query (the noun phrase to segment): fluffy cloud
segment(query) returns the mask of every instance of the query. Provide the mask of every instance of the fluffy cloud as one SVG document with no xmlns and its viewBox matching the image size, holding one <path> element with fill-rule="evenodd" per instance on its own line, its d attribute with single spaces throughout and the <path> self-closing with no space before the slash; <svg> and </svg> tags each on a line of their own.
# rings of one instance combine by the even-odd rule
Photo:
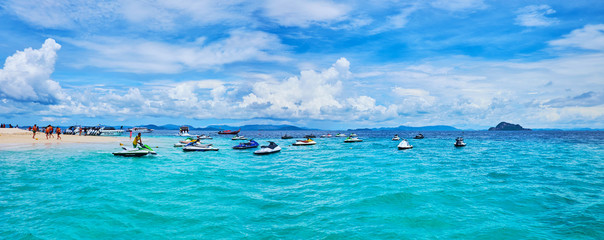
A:
<svg viewBox="0 0 604 240">
<path fill-rule="evenodd" d="M 561 39 L 550 41 L 549 44 L 555 47 L 566 48 L 580 48 L 590 50 L 595 50 L 604 51 L 604 24 L 599 24 L 595 25 L 587 25 L 580 29 L 573 30 L 571 33 L 566 35 Z"/>
<path fill-rule="evenodd" d="M 204 38 L 199 38 L 198 41 L 181 44 L 173 44 L 144 40 L 134 40 L 130 39 L 101 37 L 91 41 L 69 40 L 68 41 L 91 52 L 88 62 L 80 63 L 81 64 L 111 69 L 115 71 L 141 73 L 176 73 L 186 70 L 203 70 L 220 67 L 225 64 L 252 60 L 263 61 L 286 61 L 286 58 L 272 54 L 274 52 L 285 48 L 280 42 L 279 38 L 274 35 L 257 31 L 252 32 L 239 30 L 230 31 L 230 37 L 205 44 Z"/>
<path fill-rule="evenodd" d="M 243 101 L 240 106 L 245 108 L 257 106 L 262 108 L 263 113 L 278 116 L 278 115 L 298 118 L 306 116 L 310 116 L 314 118 L 322 118 L 328 110 L 342 108 L 342 105 L 336 98 L 340 93 L 342 89 L 342 81 L 350 76 L 349 68 L 350 64 L 345 58 L 340 58 L 331 68 L 318 72 L 311 70 L 302 71 L 299 76 L 293 76 L 281 82 L 271 81 L 261 81 L 253 84 L 252 92 L 243 98 Z"/>
<path fill-rule="evenodd" d="M 6 98 L 18 101 L 28 101 L 49 104 L 55 103 L 63 97 L 61 88 L 58 82 L 51 80 L 50 76 L 53 72 L 58 50 L 62 47 L 52 39 L 47 39 L 40 49 L 36 49 L 28 48 L 23 51 L 18 51 L 13 55 L 6 59 L 4 66 L 0 71 L 0 98 Z"/>
<path fill-rule="evenodd" d="M 516 24 L 522 26 L 531 27 L 548 26 L 554 24 L 558 22 L 558 20 L 554 18 L 549 18 L 545 15 L 550 15 L 555 13 L 556 11 L 547 5 L 531 5 L 520 9 L 517 11 L 518 15 L 516 18 Z"/>
</svg>

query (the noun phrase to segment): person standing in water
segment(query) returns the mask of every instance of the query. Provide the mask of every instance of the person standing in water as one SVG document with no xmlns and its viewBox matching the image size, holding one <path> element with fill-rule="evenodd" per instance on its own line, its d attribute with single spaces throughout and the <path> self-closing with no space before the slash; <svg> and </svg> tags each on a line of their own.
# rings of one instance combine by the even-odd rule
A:
<svg viewBox="0 0 604 240">
<path fill-rule="evenodd" d="M 139 143 L 141 147 L 145 147 L 144 146 L 142 142 L 141 135 L 140 131 L 137 136 L 135 138 L 132 144 L 133 144 L 133 147 L 136 148 L 138 144 L 139 146 Z"/>
</svg>

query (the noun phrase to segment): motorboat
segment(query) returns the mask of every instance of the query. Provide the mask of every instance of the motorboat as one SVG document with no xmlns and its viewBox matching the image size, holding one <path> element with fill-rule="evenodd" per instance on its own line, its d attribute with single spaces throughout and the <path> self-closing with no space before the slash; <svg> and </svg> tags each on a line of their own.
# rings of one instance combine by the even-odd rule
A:
<svg viewBox="0 0 604 240">
<path fill-rule="evenodd" d="M 415 139 L 423 139 L 424 137 L 424 135 L 420 133 L 413 138 Z"/>
<path fill-rule="evenodd" d="M 189 133 L 189 127 L 187 126 L 181 126 L 179 129 L 179 134 L 177 135 L 182 136 L 192 136 Z"/>
<path fill-rule="evenodd" d="M 214 139 L 212 137 L 208 135 L 203 134 L 199 136 L 199 139 Z"/>
<path fill-rule="evenodd" d="M 336 137 L 346 137 L 346 135 L 341 133 L 339 133 L 334 136 Z"/>
<path fill-rule="evenodd" d="M 296 146 L 302 146 L 311 145 L 315 145 L 316 143 L 315 141 L 309 138 L 306 140 L 296 140 L 296 142 L 291 145 Z"/>
<path fill-rule="evenodd" d="M 254 151 L 254 154 L 261 155 L 265 155 L 273 153 L 276 153 L 281 151 L 281 147 L 271 141 L 269 141 L 269 145 L 265 146 L 261 146 L 261 149 Z"/>
<path fill-rule="evenodd" d="M 135 127 L 128 129 L 127 132 L 131 132 L 136 133 L 140 132 L 141 133 L 149 133 L 153 132 L 153 129 L 149 129 L 145 127 Z"/>
<path fill-rule="evenodd" d="M 242 149 L 257 148 L 259 145 L 260 144 L 253 140 L 248 141 L 250 142 L 239 143 L 241 144 L 231 147 L 234 149 Z"/>
<path fill-rule="evenodd" d="M 307 134 L 309 135 L 305 135 L 304 138 L 310 139 L 311 138 L 315 138 L 317 137 L 313 134 Z"/>
<path fill-rule="evenodd" d="M 293 136 L 285 134 L 285 135 L 282 136 L 281 139 L 292 139 L 293 137 Z"/>
<path fill-rule="evenodd" d="M 398 134 L 395 134 L 393 138 L 392 137 L 392 141 L 399 141 L 400 140 L 400 136 L 399 138 Z"/>
<path fill-rule="evenodd" d="M 124 130 L 120 129 L 116 129 L 113 127 L 103 127 L 99 129 L 99 135 L 104 136 L 119 136 L 123 134 Z"/>
<path fill-rule="evenodd" d="M 233 140 L 246 140 L 248 139 L 244 136 L 241 136 L 237 135 L 231 138 Z"/>
<path fill-rule="evenodd" d="M 364 140 L 357 138 L 359 137 L 353 136 L 352 137 L 352 133 L 349 137 L 344 140 L 345 143 L 361 142 Z"/>
<path fill-rule="evenodd" d="M 147 145 L 144 145 L 144 147 L 130 148 L 122 147 L 123 150 L 118 152 L 113 152 L 112 154 L 116 156 L 133 157 L 138 157 L 145 156 L 149 154 L 155 155 L 157 153 Z"/>
<path fill-rule="evenodd" d="M 399 150 L 402 150 L 409 149 L 413 148 L 413 146 L 409 144 L 407 140 L 403 139 L 398 145 L 399 146 L 397 146 Z"/>
<path fill-rule="evenodd" d="M 330 138 L 334 136 L 331 134 L 325 134 L 320 136 L 322 138 Z"/>
<path fill-rule="evenodd" d="M 465 144 L 463 137 L 460 137 L 456 138 L 456 141 L 454 145 L 456 147 L 464 147 L 466 146 L 466 142 Z"/>
<path fill-rule="evenodd" d="M 183 147 L 183 151 L 187 152 L 194 151 L 218 151 L 219 149 L 211 145 L 213 144 L 190 143 L 192 144 L 186 145 L 188 146 Z"/>
<path fill-rule="evenodd" d="M 218 134 L 237 134 L 239 133 L 241 129 L 240 129 L 236 131 L 229 130 L 219 131 Z"/>
</svg>

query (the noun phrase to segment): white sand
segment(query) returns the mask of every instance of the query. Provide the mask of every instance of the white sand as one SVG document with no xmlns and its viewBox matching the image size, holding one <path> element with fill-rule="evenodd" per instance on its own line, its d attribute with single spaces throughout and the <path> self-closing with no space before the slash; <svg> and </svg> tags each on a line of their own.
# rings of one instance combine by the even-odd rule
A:
<svg viewBox="0 0 604 240">
<path fill-rule="evenodd" d="M 61 139 L 57 139 L 56 133 L 53 138 L 46 139 L 45 133 L 41 132 L 37 132 L 35 140 L 32 137 L 33 133 L 29 131 L 20 129 L 12 128 L 0 128 L 0 146 L 8 144 L 12 145 L 19 144 L 36 144 L 40 143 L 45 144 L 54 143 L 58 144 L 63 143 L 92 143 L 115 142 L 128 142 L 128 138 L 124 137 L 116 137 L 94 136 L 63 135 L 61 135 Z"/>
</svg>

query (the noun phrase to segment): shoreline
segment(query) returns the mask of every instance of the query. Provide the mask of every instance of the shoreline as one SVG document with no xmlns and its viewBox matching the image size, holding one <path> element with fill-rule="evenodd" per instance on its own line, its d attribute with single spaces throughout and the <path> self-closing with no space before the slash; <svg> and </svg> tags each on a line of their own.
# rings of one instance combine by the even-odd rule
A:
<svg viewBox="0 0 604 240">
<path fill-rule="evenodd" d="M 127 141 L 128 137 L 97 136 L 62 135 L 61 134 L 61 139 L 57 139 L 56 134 L 53 134 L 54 138 L 46 139 L 45 133 L 41 132 L 36 133 L 36 139 L 32 138 L 33 133 L 30 131 L 13 128 L 4 128 L 0 130 L 0 151 L 5 147 L 27 146 L 42 144 L 47 145 L 58 145 L 66 143 L 72 144 L 83 143 L 110 143 L 115 142 L 115 143 Z"/>
</svg>

